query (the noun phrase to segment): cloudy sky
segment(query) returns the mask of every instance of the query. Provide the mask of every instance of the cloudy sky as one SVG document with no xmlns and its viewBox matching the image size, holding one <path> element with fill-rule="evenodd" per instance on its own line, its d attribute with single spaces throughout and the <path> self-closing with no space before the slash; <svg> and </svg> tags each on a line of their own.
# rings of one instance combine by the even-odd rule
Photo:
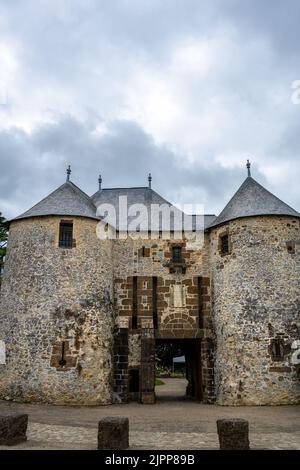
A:
<svg viewBox="0 0 300 470">
<path fill-rule="evenodd" d="M 103 187 L 145 186 L 149 171 L 153 176 L 153 188 L 173 202 L 205 204 L 206 213 L 218 213 L 246 176 L 245 161 L 251 159 L 253 177 L 296 209 L 300 210 L 299 182 L 300 178 L 300 105 L 292 102 L 292 83 L 300 78 L 300 0 L 83 0 L 0 0 L 0 210 L 8 218 L 18 215 L 64 182 L 67 163 L 72 165 L 72 180 L 90 195 L 96 191 L 98 174 L 103 174 Z"/>
</svg>

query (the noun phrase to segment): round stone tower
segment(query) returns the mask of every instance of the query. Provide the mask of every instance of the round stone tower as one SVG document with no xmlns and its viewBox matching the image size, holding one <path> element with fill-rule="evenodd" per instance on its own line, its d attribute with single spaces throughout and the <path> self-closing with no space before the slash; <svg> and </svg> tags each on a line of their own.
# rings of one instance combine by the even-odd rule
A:
<svg viewBox="0 0 300 470">
<path fill-rule="evenodd" d="M 89 197 L 71 182 L 68 181 L 49 196 L 24 214 L 11 222 L 3 283 L 1 289 L 0 317 L 2 349 L 6 351 L 4 359 L 0 365 L 0 398 L 20 401 L 43 402 L 58 404 L 82 404 L 89 405 L 110 403 L 112 398 L 113 311 L 112 304 L 112 248 L 110 240 L 99 240 L 96 235 L 97 218 L 96 209 Z"/>
<path fill-rule="evenodd" d="M 229 405 L 255 405 L 300 403 L 300 381 L 292 358 L 296 342 L 300 336 L 300 215 L 266 190 L 249 176 L 221 214 L 210 226 L 210 252 L 212 283 L 213 319 L 216 338 L 215 367 L 216 397 L 218 404 Z"/>
</svg>

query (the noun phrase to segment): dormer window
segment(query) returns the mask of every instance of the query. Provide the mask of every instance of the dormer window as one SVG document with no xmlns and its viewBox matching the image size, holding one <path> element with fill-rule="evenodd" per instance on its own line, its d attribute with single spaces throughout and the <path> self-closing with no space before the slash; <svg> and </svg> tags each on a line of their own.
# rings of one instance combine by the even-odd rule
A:
<svg viewBox="0 0 300 470">
<path fill-rule="evenodd" d="M 59 233 L 59 247 L 66 248 L 72 248 L 73 246 L 73 222 L 71 221 L 62 221 L 60 222 Z"/>
</svg>

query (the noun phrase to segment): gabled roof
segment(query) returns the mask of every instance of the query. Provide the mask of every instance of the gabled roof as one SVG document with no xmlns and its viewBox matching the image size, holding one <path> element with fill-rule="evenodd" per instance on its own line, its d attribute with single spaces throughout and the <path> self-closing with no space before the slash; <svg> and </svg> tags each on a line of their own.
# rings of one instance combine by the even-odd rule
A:
<svg viewBox="0 0 300 470">
<path fill-rule="evenodd" d="M 68 216 L 81 216 L 95 219 L 99 219 L 96 215 L 96 208 L 90 197 L 74 184 L 70 181 L 67 181 L 57 189 L 30 209 L 13 220 L 17 220 L 31 217 L 51 215 Z"/>
<path fill-rule="evenodd" d="M 250 176 L 248 176 L 241 186 L 217 218 L 212 222 L 208 228 L 214 227 L 234 219 L 246 217 L 268 215 L 282 215 L 300 217 L 299 213 L 272 194 Z"/>
<path fill-rule="evenodd" d="M 93 202 L 97 208 L 102 204 L 110 204 L 115 208 L 116 214 L 116 227 L 120 229 L 118 216 L 119 214 L 119 197 L 127 196 L 127 204 L 128 208 L 135 204 L 143 204 L 146 208 L 149 217 L 151 214 L 151 204 L 157 204 L 161 205 L 164 204 L 170 207 L 175 207 L 169 202 L 152 189 L 148 187 L 133 187 L 131 188 L 103 188 L 96 192 L 92 197 Z M 196 228 L 196 216 L 191 215 L 192 220 L 191 223 L 193 230 L 203 230 L 203 224 L 205 229 L 215 219 L 215 215 L 204 215 L 203 218 L 199 217 L 198 221 L 198 225 Z M 151 223 L 149 223 L 148 227 L 153 230 L 162 229 L 161 222 L 160 222 L 158 227 L 151 227 Z M 128 226 L 136 217 L 136 215 L 128 218 Z M 182 214 L 183 219 L 183 212 L 176 208 L 178 214 Z M 170 227 L 172 231 L 173 226 L 171 218 Z"/>
<path fill-rule="evenodd" d="M 115 211 L 116 219 L 111 221 L 111 225 L 115 226 L 116 229 L 121 230 L 121 231 L 128 228 L 122 227 L 122 222 L 119 218 L 119 203 L 123 204 L 123 202 L 120 198 L 126 198 L 127 207 L 123 207 L 126 211 L 135 204 L 141 204 L 145 210 L 138 215 L 141 231 L 145 230 L 157 230 L 161 229 L 161 224 L 159 220 L 156 227 L 156 223 L 151 225 L 151 205 L 154 204 L 165 205 L 170 207 L 173 205 L 149 187 L 133 187 L 131 188 L 113 188 L 101 189 L 95 193 L 91 198 L 98 209 L 102 204 L 109 204 L 113 206 Z M 130 228 L 130 224 L 136 220 L 136 214 L 128 215 L 127 222 L 129 230 Z M 121 214 L 124 213 L 121 207 Z M 104 215 L 102 213 L 98 215 Z"/>
<path fill-rule="evenodd" d="M 131 188 L 105 188 L 98 191 L 94 194 L 91 198 L 95 205 L 98 206 L 103 203 L 107 203 L 111 204 L 116 208 L 118 208 L 119 200 L 119 196 L 126 196 L 128 206 L 138 203 L 139 204 L 144 204 L 148 208 L 152 204 L 162 204 L 173 205 L 166 200 L 157 193 L 152 189 L 148 187 L 133 187 Z"/>
</svg>

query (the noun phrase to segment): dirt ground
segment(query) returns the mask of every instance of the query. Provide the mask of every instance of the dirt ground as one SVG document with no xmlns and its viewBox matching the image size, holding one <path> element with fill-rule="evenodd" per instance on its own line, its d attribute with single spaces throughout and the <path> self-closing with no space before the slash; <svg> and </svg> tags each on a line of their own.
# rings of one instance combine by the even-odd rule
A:
<svg viewBox="0 0 300 470">
<path fill-rule="evenodd" d="M 250 433 L 250 444 L 252 448 L 263 449 L 300 449 L 300 406 L 224 407 L 213 405 L 205 405 L 192 401 L 187 400 L 184 396 L 186 381 L 182 379 L 162 379 L 166 384 L 156 387 L 157 401 L 156 405 L 145 405 L 134 403 L 96 407 L 72 407 L 35 404 L 22 404 L 0 401 L 0 414 L 12 411 L 28 413 L 29 417 L 28 436 L 28 441 L 10 449 L 97 449 L 97 431 L 98 421 L 104 416 L 128 416 L 130 424 L 130 448 L 135 449 L 218 449 L 218 440 L 216 428 L 216 420 L 220 418 L 244 418 L 249 421 Z M 1 449 L 8 448 L 2 445 Z"/>
</svg>

